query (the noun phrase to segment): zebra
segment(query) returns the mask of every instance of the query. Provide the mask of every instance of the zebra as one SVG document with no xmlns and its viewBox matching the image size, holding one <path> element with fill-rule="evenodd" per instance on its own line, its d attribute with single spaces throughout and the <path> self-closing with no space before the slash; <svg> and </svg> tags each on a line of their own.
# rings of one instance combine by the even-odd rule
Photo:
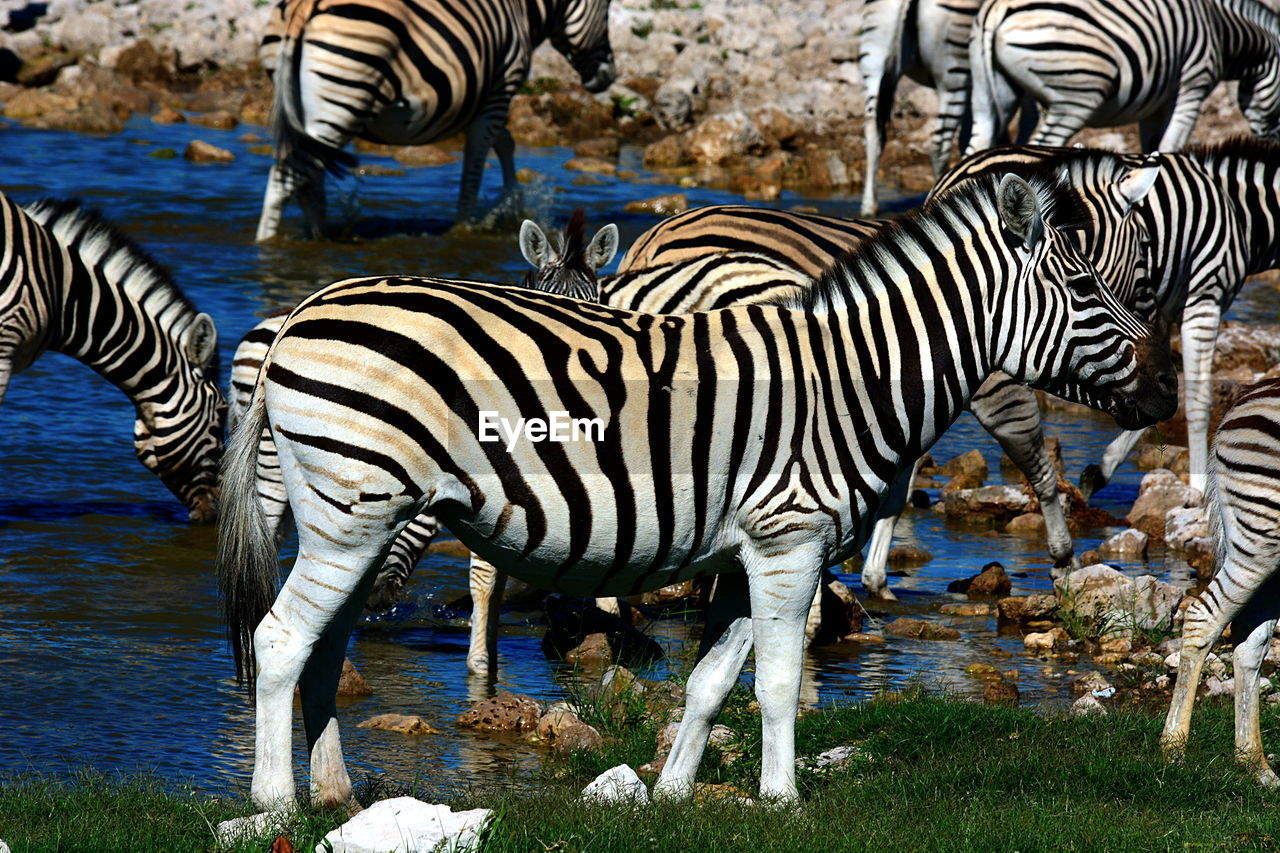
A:
<svg viewBox="0 0 1280 853">
<path fill-rule="evenodd" d="M 518 244 L 525 259 L 534 267 L 522 281 L 520 286 L 592 301 L 599 299 L 596 274 L 611 261 L 618 247 L 618 229 L 612 222 L 599 230 L 590 241 L 585 241 L 585 213 L 577 207 L 556 244 L 532 220 L 523 220 Z M 413 569 L 440 529 L 433 514 L 423 512 L 410 521 L 396 538 L 377 577 L 366 605 L 374 613 L 393 606 Z M 290 313 L 288 309 L 270 314 L 244 335 L 234 353 L 230 376 L 228 426 L 233 431 L 247 411 L 263 360 Z M 272 530 L 278 530 L 288 506 L 274 443 L 269 431 L 263 431 L 258 456 L 259 473 L 258 492 Z M 486 578 L 494 569 L 472 555 L 473 599 L 487 600 L 486 592 L 494 588 L 496 581 Z M 487 607 L 478 607 L 473 618 L 473 634 L 483 637 L 490 633 Z M 474 662 L 469 655 L 468 663 L 476 673 L 488 668 L 487 660 Z"/>
<path fill-rule="evenodd" d="M 1020 93 L 1031 94 L 1044 108 L 1030 143 L 1062 146 L 1084 126 L 1115 126 L 1137 121 L 1144 152 L 1181 149 L 1191 134 L 1204 100 L 1220 80 L 1239 80 L 1239 102 L 1254 134 L 1280 139 L 1280 15 L 1256 0 L 1060 0 L 1051 5 L 1032 0 L 993 0 L 982 7 L 973 25 L 970 42 L 973 128 L 966 155 L 988 148 L 1007 120 L 1010 106 Z"/>
<path fill-rule="evenodd" d="M 1190 484 L 1204 493 L 1207 480 L 1212 365 L 1219 324 L 1248 276 L 1280 266 L 1280 142 L 1242 137 L 1213 145 L 1192 146 L 1182 152 L 1162 153 L 1145 158 L 1103 151 L 1026 146 L 992 150 L 967 159 L 939 183 L 940 188 L 978 175 L 1017 169 L 1019 164 L 1046 164 L 1083 161 L 1158 165 L 1158 174 L 1150 190 L 1134 207 L 1134 216 L 1149 237 L 1144 241 L 1147 267 L 1154 276 L 1148 285 L 1122 294 L 1122 299 L 1140 316 L 1160 326 L 1181 323 L 1184 398 L 1190 455 Z M 1104 486 L 1144 433 L 1130 430 L 1110 444 L 1101 463 L 1087 467 L 1079 484 L 1086 498 Z"/>
<path fill-rule="evenodd" d="M 821 569 L 850 555 L 865 541 L 882 491 L 959 415 L 973 389 L 995 368 L 1107 411 L 1128 429 L 1160 421 L 1176 408 L 1172 364 L 1146 328 L 1122 307 L 1058 227 L 1082 214 L 1076 195 L 1056 184 L 1008 176 L 974 181 L 938 198 L 846 256 L 800 299 L 684 315 L 631 312 L 523 289 L 417 277 L 347 279 L 319 290 L 295 308 L 266 355 L 248 413 L 230 442 L 224 470 L 218 578 L 239 676 L 256 676 L 257 744 L 252 797 L 263 808 L 287 807 L 295 794 L 291 768 L 292 693 L 300 681 L 315 800 L 347 802 L 352 791 L 341 753 L 333 692 L 351 625 L 393 538 L 410 519 L 427 508 L 481 557 L 535 585 L 579 595 L 613 595 L 655 588 L 705 572 L 720 575 L 699 660 L 688 682 L 684 722 L 656 789 L 658 795 L 688 796 L 711 724 L 752 646 L 763 728 L 762 798 L 796 800 L 794 742 L 804 625 Z M 278 594 L 276 550 L 255 488 L 260 434 L 268 426 L 275 440 L 299 537 L 298 559 Z M 593 441 L 535 441 L 560 414 L 602 424 Z M 530 440 L 508 444 L 480 440 L 491 413 L 523 422 Z"/>
<path fill-rule="evenodd" d="M 740 206 L 720 206 L 690 211 L 660 223 L 636 241 L 619 266 L 628 271 L 633 264 L 690 262 L 748 245 L 779 263 L 788 258 L 799 274 L 818 277 L 834 258 L 886 227 L 887 220 L 850 220 Z M 1090 220 L 1105 239 L 1085 241 L 1091 261 L 1122 289 L 1142 292 L 1148 276 L 1141 247 L 1148 237 L 1143 225 L 1128 214 L 1150 188 L 1156 174 L 1151 164 L 1111 162 L 1092 164 L 1081 155 L 1067 171 L 1075 186 L 1084 192 Z M 1056 472 L 1045 455 L 1038 409 L 1009 411 L 1008 399 L 1018 400 L 1027 390 L 997 372 L 975 393 L 970 408 L 1033 484 L 1045 518 L 1049 552 L 1056 570 L 1074 562 L 1073 539 L 1058 497 Z M 887 559 L 896 522 L 909 496 L 914 471 L 907 470 L 885 495 L 862 569 L 862 587 L 872 598 L 895 599 L 887 583 Z M 759 295 L 730 278 L 721 285 L 702 283 L 698 291 L 722 305 L 755 301 Z M 607 280 L 601 284 L 607 303 L 616 304 L 609 295 L 611 287 Z M 1026 163 L 1017 164 L 1025 171 L 1035 171 Z M 793 281 L 791 286 L 806 287 L 804 281 Z"/>
<path fill-rule="evenodd" d="M 982 0 L 867 0 L 864 6 L 858 61 L 865 88 L 864 143 L 866 170 L 861 207 L 861 216 L 874 216 L 878 209 L 876 190 L 880 158 L 898 82 L 904 74 L 924 85 L 932 85 L 938 98 L 938 115 L 928 148 L 935 176 L 941 176 L 947 168 L 952 145 L 957 143 L 962 150 L 968 143 L 970 121 L 968 97 L 969 81 L 968 35 Z"/>
<path fill-rule="evenodd" d="M 1280 557 L 1280 483 L 1276 476 L 1276 459 L 1280 457 L 1280 381 L 1270 380 L 1248 388 L 1222 420 L 1213 443 L 1214 462 L 1209 482 L 1208 507 L 1217 568 L 1211 583 L 1185 611 L 1176 684 L 1161 738 L 1162 749 L 1170 758 L 1180 758 L 1184 750 L 1202 669 L 1208 653 L 1230 622 L 1234 644 L 1235 756 L 1265 787 L 1280 787 L 1280 779 L 1269 765 L 1262 743 L 1259 722 L 1259 674 L 1276 627 Z"/>
<path fill-rule="evenodd" d="M 287 199 L 296 195 L 302 209 L 307 237 L 322 238 L 325 224 L 324 172 L 341 174 L 356 161 L 342 148 L 355 137 L 396 145 L 422 144 L 467 131 L 457 215 L 459 222 L 471 219 L 488 150 L 497 151 L 506 192 L 515 191 L 514 142 L 505 125 L 510 102 L 528 75 L 533 49 L 547 39 L 572 62 L 589 92 L 603 92 L 616 77 L 607 28 L 607 0 L 281 0 L 271 17 L 258 54 L 275 83 L 272 122 L 276 158 L 269 177 L 256 239 L 263 242 L 276 234 Z"/>
<path fill-rule="evenodd" d="M 0 192 L 0 401 L 12 375 L 29 367 L 45 351 L 62 352 L 79 360 L 126 394 L 135 406 L 134 446 L 137 457 L 188 508 L 190 521 L 204 523 L 214 521 L 225 402 L 217 386 L 216 329 L 209 315 L 196 311 L 165 271 L 136 244 L 77 201 L 42 199 L 22 208 Z"/>
</svg>

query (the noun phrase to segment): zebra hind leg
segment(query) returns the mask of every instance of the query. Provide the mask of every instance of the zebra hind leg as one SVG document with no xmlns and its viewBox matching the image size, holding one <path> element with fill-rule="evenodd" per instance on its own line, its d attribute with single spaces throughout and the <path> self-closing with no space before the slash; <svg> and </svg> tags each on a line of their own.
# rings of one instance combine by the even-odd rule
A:
<svg viewBox="0 0 1280 853">
<path fill-rule="evenodd" d="M 460 223 L 473 221 L 475 208 L 481 185 L 487 154 L 498 140 L 501 144 L 510 97 L 506 96 L 499 105 L 495 99 L 482 108 L 480 113 L 467 130 L 456 220 Z M 514 180 L 514 167 L 511 174 Z"/>
<path fill-rule="evenodd" d="M 737 680 L 752 642 L 753 632 L 746 576 L 741 574 L 717 576 L 697 662 L 687 682 L 684 716 L 678 733 L 661 775 L 653 790 L 654 797 L 687 798 L 693 795 L 696 772 L 707 743 L 712 724 Z"/>
<path fill-rule="evenodd" d="M 439 526 L 434 514 L 422 513 L 411 521 L 395 539 L 386 560 L 376 578 L 365 606 L 371 612 L 378 613 L 388 610 L 399 602 L 403 589 L 417 564 L 438 533 Z"/>
<path fill-rule="evenodd" d="M 469 583 L 472 600 L 471 632 L 467 660 L 467 671 L 474 675 L 490 676 L 496 674 L 497 660 L 497 637 L 500 610 L 503 600 L 506 575 L 488 562 L 472 554 L 469 572 Z"/>
<path fill-rule="evenodd" d="M 1236 644 L 1234 655 L 1235 731 L 1236 758 L 1238 762 L 1252 771 L 1259 783 L 1267 787 L 1280 787 L 1280 779 L 1268 763 L 1261 739 L 1259 712 L 1259 676 L 1277 622 L 1277 607 L 1274 598 L 1276 592 L 1275 583 L 1270 583 L 1271 589 L 1258 591 L 1232 625 L 1232 637 L 1245 637 Z"/>
<path fill-rule="evenodd" d="M 910 495 L 911 488 L 920 464 L 919 458 L 913 466 L 900 472 L 883 498 L 861 574 L 861 582 L 867 595 L 873 598 L 884 600 L 897 600 L 887 583 L 887 563 L 894 529 Z"/>
</svg>

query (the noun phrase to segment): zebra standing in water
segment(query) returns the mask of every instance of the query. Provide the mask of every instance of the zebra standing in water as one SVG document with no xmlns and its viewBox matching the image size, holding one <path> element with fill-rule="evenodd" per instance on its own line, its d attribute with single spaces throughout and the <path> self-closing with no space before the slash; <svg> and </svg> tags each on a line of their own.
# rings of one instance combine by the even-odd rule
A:
<svg viewBox="0 0 1280 853">
<path fill-rule="evenodd" d="M 614 595 L 655 588 L 705 572 L 721 574 L 701 654 L 689 681 L 683 723 L 656 791 L 688 796 L 711 724 L 753 646 L 763 730 L 762 797 L 795 800 L 794 738 L 805 622 L 821 569 L 853 554 L 866 538 L 880 497 L 896 475 L 954 421 L 985 376 L 995 368 L 1106 410 L 1128 428 L 1158 422 L 1176 408 L 1168 358 L 1055 226 L 1081 213 L 1073 192 L 1010 177 L 975 181 L 939 198 L 847 256 L 799 301 L 680 315 L 629 312 L 527 290 L 421 278 L 369 278 L 340 281 L 304 300 L 289 318 L 266 357 L 249 412 L 230 444 L 225 470 L 218 576 L 239 674 L 257 677 L 257 744 L 252 797 L 263 808 L 292 803 L 292 694 L 299 682 L 315 799 L 341 803 L 352 795 L 338 735 L 334 689 L 352 623 L 394 537 L 419 511 L 430 510 L 481 557 L 535 585 L 581 595 Z M 279 594 L 276 550 L 255 487 L 260 430 L 274 435 L 299 538 L 299 558 Z M 559 413 L 602 423 L 600 440 L 538 441 Z M 492 413 L 527 427 L 525 442 L 483 441 L 482 420 Z"/>
<path fill-rule="evenodd" d="M 1144 151 L 1179 150 L 1189 138 L 1205 98 L 1220 80 L 1239 80 L 1239 103 L 1254 133 L 1267 137 L 1280 137 L 1280 15 L 1255 0 L 1058 0 L 1051 5 L 1035 0 L 993 0 L 982 7 L 974 23 L 970 43 L 973 125 L 968 154 L 988 148 L 1007 121 L 1013 104 L 1022 93 L 1032 95 L 1044 108 L 1031 143 L 1062 146 L 1084 126 L 1116 126 L 1138 121 Z"/>
<path fill-rule="evenodd" d="M 930 160 L 936 177 L 946 171 L 953 143 L 964 149 L 968 141 L 970 122 L 968 92 L 970 85 L 968 45 L 970 28 L 982 0 L 866 0 L 863 10 L 858 59 L 865 90 L 864 134 L 866 170 L 861 208 L 862 216 L 873 216 L 878 210 L 876 189 L 881 153 L 898 84 L 903 75 L 934 88 L 939 103 L 936 124 L 930 140 Z"/>
<path fill-rule="evenodd" d="M 1186 610 L 1176 684 L 1160 743 L 1166 754 L 1177 759 L 1183 754 L 1203 665 L 1208 654 L 1230 622 L 1234 649 L 1235 743 L 1237 760 L 1253 771 L 1259 782 L 1269 787 L 1280 787 L 1280 780 L 1270 766 L 1262 745 L 1259 721 L 1259 677 L 1280 613 L 1280 488 L 1276 463 L 1280 456 L 1280 381 L 1273 380 L 1250 387 L 1223 418 L 1214 442 L 1214 465 L 1209 481 L 1208 502 L 1217 569 L 1209 585 Z"/>
<path fill-rule="evenodd" d="M 746 245 L 781 264 L 783 259 L 817 278 L 836 256 L 886 227 L 885 220 L 849 220 L 740 206 L 719 206 L 690 211 L 660 223 L 636 241 L 619 267 L 635 274 L 634 266 L 660 262 L 673 266 L 730 255 L 730 251 Z M 1082 192 L 1096 238 L 1083 241 L 1093 264 L 1125 292 L 1140 291 L 1148 276 L 1144 264 L 1147 230 L 1129 214 L 1153 184 L 1155 169 L 1144 163 L 1107 162 L 1094 165 L 1079 156 L 1066 171 L 1074 186 Z M 978 388 L 969 407 L 1034 486 L 1045 518 L 1049 552 L 1058 568 L 1073 561 L 1073 541 L 1058 495 L 1056 472 L 1044 452 L 1038 408 L 1018 408 L 1016 418 L 1005 406 L 1010 394 L 1026 393 L 1026 389 L 999 372 Z M 887 583 L 887 562 L 894 526 L 907 500 L 914 474 L 906 469 L 884 498 L 860 577 L 865 591 L 875 598 L 895 599 Z M 769 294 L 728 277 L 721 283 L 699 282 L 698 293 L 720 305 L 752 303 Z M 805 279 L 781 280 L 776 286 L 783 288 L 807 288 Z M 1022 162 L 1015 164 L 1027 173 L 1057 174 L 1051 169 L 1037 168 Z M 620 304 L 611 293 L 609 280 L 602 282 L 602 293 L 607 304 Z M 654 306 L 627 305 L 634 308 L 657 310 Z"/>
<path fill-rule="evenodd" d="M 40 200 L 23 209 L 0 193 L 0 401 L 12 375 L 28 367 L 45 351 L 61 352 L 78 359 L 130 397 L 136 409 L 134 443 L 137 456 L 188 509 L 192 522 L 214 521 L 224 402 L 216 383 L 216 331 L 209 315 L 197 312 L 165 272 L 134 243 L 75 202 Z"/>
<path fill-rule="evenodd" d="M 270 173 L 256 240 L 266 240 L 276 235 L 286 201 L 297 195 L 309 238 L 323 237 L 325 222 L 324 172 L 341 173 L 355 162 L 342 148 L 355 137 L 393 145 L 422 144 L 467 131 L 458 208 L 460 222 L 472 216 L 488 151 L 497 151 L 507 192 L 515 190 L 514 142 L 505 124 L 511 99 L 527 77 L 534 48 L 547 39 L 571 61 L 589 92 L 604 91 L 616 77 L 607 30 L 607 0 L 281 0 L 272 16 L 259 53 L 264 66 L 272 75 L 275 89 L 272 120 L 276 159 Z"/>
</svg>

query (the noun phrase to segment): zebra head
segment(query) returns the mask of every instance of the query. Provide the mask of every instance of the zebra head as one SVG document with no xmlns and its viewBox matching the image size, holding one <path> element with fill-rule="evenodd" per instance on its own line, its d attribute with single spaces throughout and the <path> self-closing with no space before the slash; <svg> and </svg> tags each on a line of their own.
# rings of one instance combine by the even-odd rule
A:
<svg viewBox="0 0 1280 853">
<path fill-rule="evenodd" d="M 558 25 L 550 35 L 551 44 L 569 60 L 581 78 L 584 86 L 589 92 L 602 92 L 612 84 L 616 76 L 608 29 L 608 0 L 560 0 L 562 7 Z"/>
<path fill-rule="evenodd" d="M 188 509 L 191 522 L 210 523 L 216 519 L 217 482 L 226 402 L 217 384 L 216 331 L 210 316 L 201 312 L 181 335 L 179 361 L 169 372 L 171 382 L 164 394 L 138 401 L 134 432 L 135 451 L 142 464 L 152 471 Z"/>
<path fill-rule="evenodd" d="M 599 302 L 598 272 L 611 261 L 618 248 L 619 237 L 616 225 L 610 224 L 600 229 L 588 244 L 585 240 L 585 213 L 578 207 L 571 216 L 558 248 L 554 248 L 545 233 L 532 220 L 524 220 L 520 229 L 519 243 L 522 254 L 535 269 L 527 274 L 521 285 L 537 290 L 556 293 L 594 302 Z"/>
<path fill-rule="evenodd" d="M 1177 380 L 1165 341 L 1132 316 L 1060 227 L 1085 216 L 1078 195 L 1066 187 L 1006 174 L 998 183 L 996 201 L 1006 243 L 1022 261 L 1018 284 L 998 297 L 999 310 L 1007 320 L 993 322 L 991 365 L 1028 384 L 1110 413 L 1121 427 L 1134 430 L 1171 417 L 1177 409 Z"/>
</svg>

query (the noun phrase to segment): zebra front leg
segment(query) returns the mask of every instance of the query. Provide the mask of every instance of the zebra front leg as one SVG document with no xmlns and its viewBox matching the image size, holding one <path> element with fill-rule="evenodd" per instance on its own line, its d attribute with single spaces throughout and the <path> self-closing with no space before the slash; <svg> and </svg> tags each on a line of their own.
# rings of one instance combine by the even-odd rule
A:
<svg viewBox="0 0 1280 853">
<path fill-rule="evenodd" d="M 880 120 L 878 116 L 878 100 L 872 92 L 869 85 L 868 90 L 864 123 L 864 147 L 865 169 L 864 185 L 860 211 L 860 215 L 864 217 L 874 216 L 878 212 L 877 185 L 883 138 L 887 123 Z"/>
<path fill-rule="evenodd" d="M 970 403 L 970 408 L 986 430 L 994 437 L 1031 484 L 1037 496 L 1045 522 L 1049 553 L 1058 569 L 1070 564 L 1074 555 L 1072 539 L 1058 495 L 1057 483 L 1058 473 L 1045 450 L 1042 423 L 1038 402 L 1030 389 L 1014 382 L 1002 373 L 991 377 L 978 389 Z"/>
<path fill-rule="evenodd" d="M 752 643 L 753 630 L 746 576 L 742 574 L 718 575 L 709 607 L 707 621 L 700 645 L 698 660 L 687 682 L 684 715 L 676 738 L 661 775 L 653 790 L 654 797 L 688 798 L 693 794 L 697 769 L 706 746 L 712 725 L 737 679 Z"/>
<path fill-rule="evenodd" d="M 1219 589 L 1216 580 L 1185 612 L 1181 648 L 1176 682 L 1160 742 L 1161 748 L 1167 759 L 1180 760 L 1184 753 L 1196 696 L 1204 663 L 1210 650 L 1220 637 L 1235 611 L 1226 612 L 1219 606 L 1210 607 L 1207 601 L 1219 605 Z"/>
<path fill-rule="evenodd" d="M 1089 116 L 1094 109 L 1090 105 L 1072 105 L 1072 109 L 1067 110 L 1051 105 L 1044 110 L 1039 123 L 1029 142 L 1030 145 L 1065 146 L 1086 124 Z"/>
<path fill-rule="evenodd" d="M 493 565 L 473 554 L 471 558 L 469 570 L 469 583 L 472 600 L 472 610 L 469 647 L 466 664 L 469 673 L 476 675 L 491 675 L 496 672 L 497 660 L 497 634 L 506 578 L 505 573 L 498 571 Z"/>
<path fill-rule="evenodd" d="M 1079 482 L 1079 487 L 1083 496 L 1086 500 L 1106 486 L 1116 470 L 1127 458 L 1145 433 L 1144 429 L 1123 432 L 1109 444 L 1104 453 L 1101 463 L 1090 463 L 1082 472 Z"/>
<path fill-rule="evenodd" d="M 279 161 L 271 167 L 255 239 L 259 242 L 271 239 L 278 232 L 284 209 L 292 193 L 292 181 L 288 179 L 285 168 Z"/>
<path fill-rule="evenodd" d="M 1276 622 L 1275 584 L 1271 583 L 1271 589 L 1259 590 L 1232 624 L 1232 636 L 1246 636 L 1245 641 L 1237 643 L 1234 654 L 1235 738 L 1237 762 L 1251 770 L 1260 784 L 1272 788 L 1280 786 L 1280 779 L 1268 764 L 1261 738 L 1259 712 L 1259 680 L 1262 664 L 1269 649 Z"/>
<path fill-rule="evenodd" d="M 485 163 L 489 150 L 502 138 L 510 97 L 504 93 L 501 98 L 492 99 L 485 105 L 467 130 L 457 215 L 457 222 L 471 221 L 481 185 Z M 512 180 L 514 180 L 514 168 L 512 160 Z M 511 139 L 508 133 L 505 138 Z"/>
<path fill-rule="evenodd" d="M 748 554 L 744 562 L 748 573 L 755 668 L 755 693 L 761 708 L 762 758 L 760 797 L 766 800 L 791 802 L 798 799 L 795 777 L 795 722 L 798 711 L 803 669 L 804 637 L 807 613 L 821 574 L 821 554 L 806 548 L 794 548 L 767 557 L 758 552 Z"/>
<path fill-rule="evenodd" d="M 1209 445 L 1209 423 L 1211 411 L 1211 373 L 1216 339 L 1219 331 L 1221 312 L 1220 306 L 1216 299 L 1209 299 L 1186 307 L 1183 312 L 1182 337 L 1184 411 L 1186 416 L 1190 462 L 1190 485 L 1204 494 L 1206 489 Z"/>
<path fill-rule="evenodd" d="M 882 500 L 861 574 L 861 583 L 867 595 L 873 598 L 884 600 L 897 600 L 887 583 L 887 562 L 895 526 L 908 500 L 913 482 L 921 460 L 917 459 L 913 466 L 899 473 Z"/>
</svg>

